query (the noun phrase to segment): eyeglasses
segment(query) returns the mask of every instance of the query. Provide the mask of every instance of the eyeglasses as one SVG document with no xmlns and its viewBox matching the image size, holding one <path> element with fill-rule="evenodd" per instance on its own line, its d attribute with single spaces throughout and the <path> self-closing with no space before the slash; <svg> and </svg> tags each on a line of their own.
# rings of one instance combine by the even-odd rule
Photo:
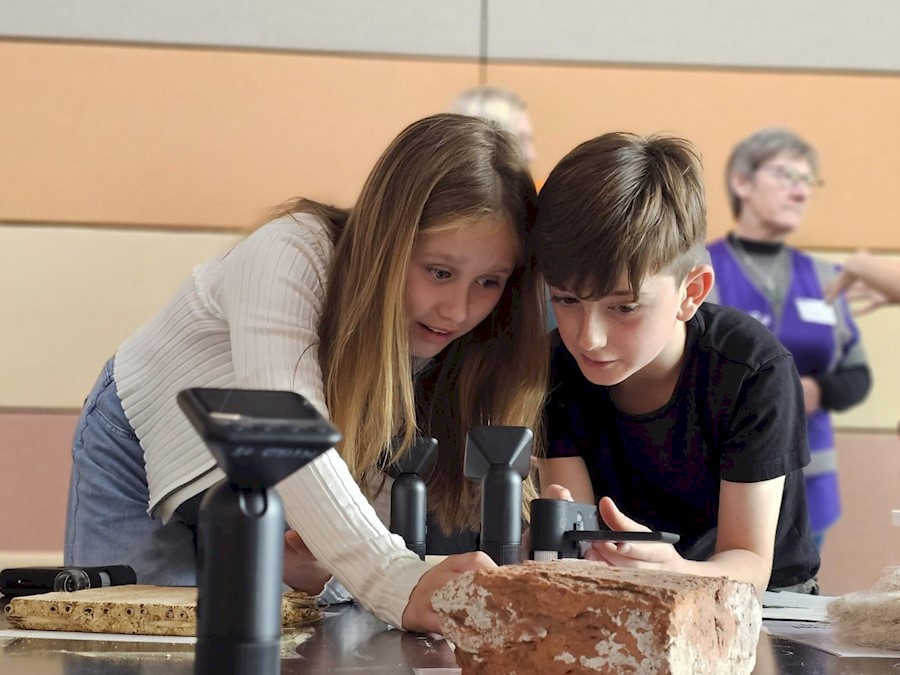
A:
<svg viewBox="0 0 900 675">
<path fill-rule="evenodd" d="M 820 188 L 824 186 L 824 181 L 820 178 L 812 174 L 803 172 L 788 166 L 777 164 L 759 166 L 756 171 L 767 171 L 774 177 L 776 182 L 784 187 L 795 187 L 798 183 L 802 183 L 811 188 Z"/>
</svg>

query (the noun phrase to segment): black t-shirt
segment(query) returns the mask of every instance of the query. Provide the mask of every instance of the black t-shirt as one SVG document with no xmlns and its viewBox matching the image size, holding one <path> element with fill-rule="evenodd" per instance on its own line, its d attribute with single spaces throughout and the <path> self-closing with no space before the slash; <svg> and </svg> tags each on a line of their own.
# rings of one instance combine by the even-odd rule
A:
<svg viewBox="0 0 900 675">
<path fill-rule="evenodd" d="M 802 467 L 809 462 L 802 390 L 792 357 L 761 323 L 736 310 L 706 303 L 688 323 L 684 367 L 670 401 L 660 409 L 635 416 L 619 411 L 609 398 L 609 388 L 589 383 L 555 332 L 552 361 L 551 391 L 547 409 L 548 458 L 581 456 L 586 462 L 596 497 L 609 496 L 625 514 L 653 529 L 678 532 L 682 537 L 676 548 L 685 559 L 704 560 L 714 553 L 720 481 L 755 482 L 786 476 L 776 536 L 770 589 L 788 586 L 811 579 L 818 571 L 819 559 L 809 527 Z"/>
</svg>

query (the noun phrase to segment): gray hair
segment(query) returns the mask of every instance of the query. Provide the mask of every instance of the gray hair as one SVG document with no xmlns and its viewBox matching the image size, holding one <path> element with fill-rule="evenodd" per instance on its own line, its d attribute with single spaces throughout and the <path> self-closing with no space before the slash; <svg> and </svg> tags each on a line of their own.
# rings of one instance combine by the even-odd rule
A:
<svg viewBox="0 0 900 675">
<path fill-rule="evenodd" d="M 819 173 L 819 160 L 815 149 L 797 134 L 785 128 L 772 127 L 758 130 L 737 144 L 732 151 L 727 164 L 725 176 L 731 211 L 735 218 L 740 217 L 741 205 L 740 200 L 733 188 L 731 182 L 734 175 L 749 177 L 763 164 L 777 155 L 784 154 L 807 161 L 814 174 Z"/>
</svg>

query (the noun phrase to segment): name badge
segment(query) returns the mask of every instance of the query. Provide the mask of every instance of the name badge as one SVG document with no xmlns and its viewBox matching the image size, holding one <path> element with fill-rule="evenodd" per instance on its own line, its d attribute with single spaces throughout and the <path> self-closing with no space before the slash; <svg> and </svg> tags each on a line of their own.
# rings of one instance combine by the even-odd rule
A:
<svg viewBox="0 0 900 675">
<path fill-rule="evenodd" d="M 805 322 L 822 325 L 833 326 L 837 325 L 837 315 L 833 306 L 821 299 L 811 298 L 797 298 L 796 305 L 800 319 Z"/>
</svg>

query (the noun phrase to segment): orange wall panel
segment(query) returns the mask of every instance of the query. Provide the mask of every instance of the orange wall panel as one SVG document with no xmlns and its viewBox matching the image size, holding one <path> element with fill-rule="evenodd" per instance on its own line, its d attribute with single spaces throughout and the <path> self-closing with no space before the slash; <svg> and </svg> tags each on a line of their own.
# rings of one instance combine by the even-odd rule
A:
<svg viewBox="0 0 900 675">
<path fill-rule="evenodd" d="M 490 64 L 488 82 L 513 88 L 528 102 L 532 115 L 538 159 L 534 168 L 539 181 L 545 178 L 556 162 L 579 142 L 608 131 L 667 132 L 686 137 L 700 147 L 707 176 L 710 236 L 720 236 L 728 230 L 732 220 L 727 206 L 723 172 L 732 145 L 762 126 L 786 126 L 801 134 L 819 150 L 826 187 L 815 194 L 805 226 L 791 239 L 794 245 L 821 248 L 851 248 L 900 249 L 900 233 L 890 201 L 900 182 L 900 76 L 759 71 L 605 67 L 598 65 L 532 65 Z"/>
<path fill-rule="evenodd" d="M 0 111 L 0 221 L 238 227 L 258 218 L 265 208 L 298 194 L 350 205 L 377 156 L 408 122 L 446 108 L 459 90 L 477 83 L 477 65 L 466 63 L 211 50 L 7 42 L 0 42 L 0 86 L 4 101 Z"/>
<path fill-rule="evenodd" d="M 0 111 L 0 221 L 136 224 L 237 228 L 259 218 L 266 207 L 297 194 L 350 204 L 376 156 L 403 126 L 414 119 L 446 108 L 457 92 L 478 82 L 475 63 L 234 51 L 10 42 L 0 42 L 4 104 Z M 561 156 L 579 142 L 608 130 L 668 131 L 694 140 L 703 154 L 708 177 L 711 236 L 723 234 L 731 225 L 721 175 L 732 144 L 758 127 L 777 123 L 795 128 L 820 149 L 827 186 L 815 197 L 807 226 L 794 238 L 797 244 L 810 247 L 900 249 L 900 230 L 889 226 L 885 203 L 900 174 L 900 77 L 885 75 L 489 63 L 487 81 L 509 86 L 524 96 L 532 110 L 539 157 L 534 167 L 539 182 Z"/>
</svg>

